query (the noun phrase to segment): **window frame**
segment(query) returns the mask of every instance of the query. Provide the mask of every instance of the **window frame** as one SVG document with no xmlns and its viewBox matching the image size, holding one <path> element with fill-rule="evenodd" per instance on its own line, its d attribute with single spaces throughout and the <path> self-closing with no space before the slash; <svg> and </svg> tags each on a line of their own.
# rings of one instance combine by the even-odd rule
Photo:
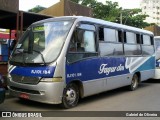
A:
<svg viewBox="0 0 160 120">
<path fill-rule="evenodd" d="M 108 26 L 104 25 L 106 26 L 99 25 L 101 26 L 98 26 L 98 31 L 97 29 L 98 35 L 97 34 L 98 38 L 99 52 L 99 56 L 102 57 L 106 57 L 107 56 L 112 57 L 123 56 L 124 54 L 123 38 L 123 30 L 120 28 L 119 28 Z M 100 43 L 107 43 L 105 44 L 110 43 L 108 44 L 112 43 L 118 45 L 116 44 L 122 45 L 122 54 L 116 55 L 103 55 L 105 56 L 101 55 L 100 48 Z M 112 29 L 114 29 L 116 31 L 117 35 L 114 36 L 117 36 L 116 41 L 105 41 L 104 38 L 104 30 L 105 28 Z M 101 39 L 100 41 L 99 37 L 99 33 L 102 28 L 103 30 L 103 36 L 102 34 L 103 40 Z M 121 37 L 119 34 L 121 31 Z"/>
<path fill-rule="evenodd" d="M 143 40 L 142 36 L 144 35 L 148 35 L 149 36 L 153 39 L 153 35 L 152 34 L 148 34 L 140 31 L 134 30 L 124 29 L 126 28 L 112 26 L 106 25 L 90 22 L 88 22 L 82 21 L 77 24 L 81 25 L 79 24 L 84 24 L 93 25 L 95 28 L 94 34 L 95 36 L 95 40 L 96 52 L 96 56 L 94 56 L 83 58 L 80 60 L 75 61 L 75 62 L 80 61 L 86 59 L 98 57 L 117 57 L 121 56 L 128 57 L 133 57 L 131 56 L 136 57 L 136 56 L 138 57 L 143 56 L 141 57 L 145 56 L 149 56 L 152 54 L 146 55 L 144 55 L 143 52 L 142 48 L 143 44 Z M 124 54 L 118 55 L 108 55 L 102 56 L 100 52 L 100 46 L 99 44 L 101 43 L 108 43 L 121 44 L 122 46 L 122 53 Z M 103 33 L 100 38 L 100 34 L 99 32 L 101 29 L 104 30 L 104 28 L 114 29 L 116 30 L 118 35 L 116 36 L 118 37 L 116 42 L 110 41 L 105 41 L 104 38 L 104 33 Z M 125 55 L 125 50 L 124 46 L 125 44 L 132 45 L 139 45 L 140 50 L 140 54 L 134 55 Z M 133 32 L 135 35 L 136 43 L 127 43 L 125 37 L 125 32 Z M 92 31 L 93 30 L 83 29 L 84 30 Z M 152 44 L 154 44 L 153 42 L 155 41 L 151 40 Z M 73 62 L 67 62 L 70 63 L 75 63 Z M 75 29 L 73 33 L 77 30 Z M 69 53 L 73 53 L 75 52 L 71 52 Z M 84 52 L 80 52 L 78 53 L 82 53 Z M 68 54 L 69 50 L 67 53 Z M 102 38 L 104 39 L 101 39 Z M 155 49 L 154 50 L 155 52 Z"/>
<path fill-rule="evenodd" d="M 152 47 L 153 47 L 153 52 L 155 52 L 154 41 L 154 40 L 153 36 L 147 34 L 143 34 L 141 35 L 142 41 L 142 45 L 141 43 L 142 49 L 142 56 L 150 56 L 152 54 L 144 54 L 143 47 L 144 47 L 148 46 L 149 48 L 149 46 Z M 143 39 L 144 41 L 143 36 L 144 35 L 148 35 L 150 39 L 150 44 L 144 44 Z"/>
<path fill-rule="evenodd" d="M 99 56 L 98 47 L 97 42 L 98 44 L 97 39 L 97 31 L 96 33 L 97 29 L 96 24 L 88 22 L 83 22 L 85 21 L 81 22 L 77 23 L 77 24 L 72 34 L 72 36 L 69 43 L 67 52 L 66 56 L 67 60 L 67 63 L 70 64 L 80 61 L 87 59 L 91 59 Z M 95 46 L 95 51 L 97 52 L 84 52 L 86 51 L 82 52 L 78 52 L 76 47 L 76 51 L 74 52 L 69 51 L 70 47 L 70 45 L 72 37 L 73 37 L 77 40 L 76 41 L 78 40 L 77 31 L 78 30 L 89 31 L 93 32 L 94 36 Z M 69 53 L 70 54 L 96 54 L 94 56 L 84 57 L 82 59 L 78 59 L 74 61 L 69 61 L 68 58 Z M 94 26 L 95 30 L 82 28 L 79 28 L 80 25 L 90 25 Z M 83 34 L 84 36 L 84 33 Z M 77 42 L 76 43 L 77 45 Z"/>
<path fill-rule="evenodd" d="M 124 50 L 124 54 L 127 58 L 128 55 L 129 57 L 134 56 L 132 57 L 138 56 L 136 57 L 142 56 L 142 46 L 141 45 L 142 41 L 141 37 L 140 37 L 142 33 L 138 33 L 137 31 L 132 31 L 123 29 L 125 30 L 123 30 L 124 36 L 124 44 L 123 42 Z M 140 54 L 131 54 L 129 55 L 125 54 L 125 45 L 132 45 L 130 46 L 135 45 L 139 45 L 140 50 Z M 129 32 L 134 34 L 135 43 L 128 43 L 127 41 L 126 32 Z M 137 36 L 139 36 L 139 40 L 137 40 Z"/>
</svg>

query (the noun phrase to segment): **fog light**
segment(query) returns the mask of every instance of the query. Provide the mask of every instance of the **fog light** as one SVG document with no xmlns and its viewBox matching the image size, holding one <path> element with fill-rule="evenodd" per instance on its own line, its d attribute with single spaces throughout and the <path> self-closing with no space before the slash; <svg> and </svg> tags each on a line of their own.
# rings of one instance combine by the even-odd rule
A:
<svg viewBox="0 0 160 120">
<path fill-rule="evenodd" d="M 43 78 L 39 81 L 44 82 L 62 82 L 62 80 L 63 82 L 62 77 L 59 77 L 55 78 Z"/>
</svg>

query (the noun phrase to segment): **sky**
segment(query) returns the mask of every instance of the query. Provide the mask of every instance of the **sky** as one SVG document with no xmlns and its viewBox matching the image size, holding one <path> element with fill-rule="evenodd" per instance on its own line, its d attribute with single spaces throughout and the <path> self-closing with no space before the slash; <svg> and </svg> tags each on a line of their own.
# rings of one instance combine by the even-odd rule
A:
<svg viewBox="0 0 160 120">
<path fill-rule="evenodd" d="M 60 1 L 61 0 L 19 0 L 19 9 L 24 11 L 28 11 L 29 9 L 33 8 L 38 5 L 45 7 L 49 7 L 56 3 Z M 109 1 L 118 2 L 120 7 L 125 8 L 132 8 L 130 9 L 135 8 L 139 8 L 141 0 L 111 0 Z M 97 0 L 97 1 L 105 3 L 106 0 Z"/>
<path fill-rule="evenodd" d="M 125 8 L 132 8 L 130 9 L 135 8 L 139 8 L 140 6 L 140 4 L 142 0 L 112 0 L 110 1 L 117 2 L 118 2 L 120 7 Z M 99 0 L 102 1 L 106 1 L 104 0 Z"/>
</svg>

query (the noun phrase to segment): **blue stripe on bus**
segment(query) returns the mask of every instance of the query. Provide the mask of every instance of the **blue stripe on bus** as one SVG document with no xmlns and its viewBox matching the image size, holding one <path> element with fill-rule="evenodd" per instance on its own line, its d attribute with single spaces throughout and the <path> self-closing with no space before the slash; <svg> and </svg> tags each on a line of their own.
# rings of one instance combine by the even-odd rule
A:
<svg viewBox="0 0 160 120">
<path fill-rule="evenodd" d="M 155 69 L 155 57 L 150 57 L 147 61 L 140 66 L 135 72 L 137 71 L 141 71 L 146 70 Z"/>
<path fill-rule="evenodd" d="M 155 57 L 153 57 L 147 58 L 145 62 L 141 64 L 137 63 L 140 61 L 143 62 L 144 57 L 140 57 L 142 58 L 142 60 L 138 58 L 141 58 L 139 57 L 136 58 L 134 57 L 130 60 L 127 61 L 125 57 L 121 58 L 117 58 L 113 57 L 107 58 L 108 57 L 104 58 L 100 58 L 88 59 L 77 62 L 70 64 L 66 65 L 66 73 L 67 71 L 66 78 L 66 83 L 68 83 L 73 80 L 79 80 L 84 81 L 98 79 L 103 78 L 120 75 L 124 74 L 133 73 L 137 71 L 141 71 L 145 70 L 154 69 L 155 67 L 154 63 Z M 137 62 L 135 66 L 131 63 L 134 63 L 135 60 Z M 135 70 L 131 67 L 135 67 L 136 68 Z M 126 65 L 129 64 L 128 66 Z M 133 69 L 134 71 L 131 70 Z"/>
<path fill-rule="evenodd" d="M 19 66 L 15 67 L 12 71 L 11 69 L 10 74 L 14 74 L 24 76 L 37 77 L 52 78 L 55 70 L 55 66 L 50 66 L 44 67 L 46 66 L 34 67 L 17 67 Z"/>
<path fill-rule="evenodd" d="M 131 73 L 133 73 L 137 71 L 149 70 L 150 69 L 155 69 L 155 65 L 153 64 L 155 60 L 155 57 L 151 57 L 144 62 L 144 63 L 139 65 L 133 72 L 132 70 L 134 65 L 132 65 L 132 64 L 136 59 L 134 58 L 130 60 L 129 58 L 127 62 L 127 59 L 125 58 L 116 58 L 112 57 L 108 58 L 107 57 L 105 58 L 98 58 L 88 59 L 77 62 L 71 64 L 67 64 L 66 67 L 66 81 L 67 83 L 71 81 L 72 80 L 79 80 L 84 81 L 98 79 L 103 78 L 120 75 Z M 55 66 L 51 66 L 43 67 L 45 66 L 35 67 L 18 67 L 18 66 L 16 67 L 10 71 L 10 74 L 14 74 L 23 76 L 38 77 L 52 78 L 54 74 L 55 68 Z M 127 67 L 131 65 L 131 67 Z M 136 67 L 137 65 L 137 64 L 135 65 Z M 129 64 L 128 66 L 126 65 Z"/>
</svg>

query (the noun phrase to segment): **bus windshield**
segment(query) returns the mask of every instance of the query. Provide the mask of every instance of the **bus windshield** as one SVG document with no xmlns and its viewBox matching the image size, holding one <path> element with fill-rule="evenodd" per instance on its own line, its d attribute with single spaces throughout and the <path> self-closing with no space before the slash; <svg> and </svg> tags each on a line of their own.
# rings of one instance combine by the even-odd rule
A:
<svg viewBox="0 0 160 120">
<path fill-rule="evenodd" d="M 27 64 L 44 64 L 49 63 L 55 60 L 58 56 L 61 50 L 68 33 L 73 23 L 73 21 L 53 21 L 55 22 L 51 22 L 39 24 L 34 25 L 29 27 L 17 45 L 14 51 L 13 50 L 12 56 L 9 62 L 13 64 L 16 63 L 22 64 L 20 63 Z"/>
</svg>

